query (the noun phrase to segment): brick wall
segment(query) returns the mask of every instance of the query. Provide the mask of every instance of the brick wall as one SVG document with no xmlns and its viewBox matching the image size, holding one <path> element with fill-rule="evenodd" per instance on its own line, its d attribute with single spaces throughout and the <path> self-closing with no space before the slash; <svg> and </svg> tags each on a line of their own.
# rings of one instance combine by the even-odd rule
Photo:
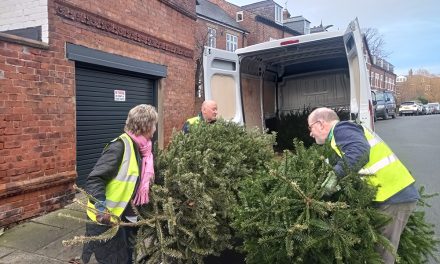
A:
<svg viewBox="0 0 440 264">
<path fill-rule="evenodd" d="M 41 26 L 42 28 L 42 41 L 48 44 L 48 9 L 47 0 L 42 0 L 38 1 L 32 0 L 2 0 L 0 3 L 0 32 L 10 30 L 20 29 L 32 27 Z"/>
<path fill-rule="evenodd" d="M 0 221 L 2 225 L 52 210 L 65 204 L 68 199 L 72 198 L 73 191 L 70 187 L 75 178 L 75 122 L 73 65 L 62 58 L 64 54 L 60 52 L 0 41 L 0 68 L 3 72 L 0 84 Z M 50 185 L 55 186 L 44 191 Z M 55 201 L 47 204 L 48 200 Z"/>
<path fill-rule="evenodd" d="M 291 34 L 287 33 L 280 29 L 256 21 L 256 15 L 260 15 L 270 19 L 274 20 L 275 11 L 274 10 L 274 5 L 271 5 L 250 10 L 244 10 L 240 7 L 230 3 L 224 0 L 208 0 L 217 5 L 227 12 L 231 17 L 235 19 L 236 12 L 243 11 L 243 21 L 239 22 L 242 27 L 249 31 L 249 33 L 245 38 L 244 42 L 244 46 L 252 45 L 268 41 L 272 38 L 275 39 L 279 39 L 292 36 Z"/>
<path fill-rule="evenodd" d="M 237 42 L 237 48 L 243 48 L 243 33 L 221 25 L 219 24 L 204 20 L 205 19 L 198 18 L 197 21 L 196 40 L 198 44 L 202 44 L 207 42 L 207 35 L 208 27 L 216 29 L 216 48 L 226 50 L 226 34 L 236 35 L 238 39 Z"/>
<path fill-rule="evenodd" d="M 249 11 L 255 14 L 257 14 L 265 17 L 274 21 L 275 21 L 275 3 L 269 3 L 268 1 L 267 5 L 263 5 L 250 8 L 246 9 Z"/>
<path fill-rule="evenodd" d="M 180 129 L 185 120 L 194 113 L 194 79 L 195 65 L 191 53 L 179 54 L 173 48 L 167 49 L 167 44 L 188 51 L 194 50 L 195 1 L 182 1 L 185 5 L 175 6 L 170 1 L 160 0 L 138 1 L 111 0 L 104 2 L 88 0 L 55 1 L 49 0 L 49 45 L 15 38 L 0 37 L 0 226 L 41 214 L 60 207 L 69 201 L 73 195 L 72 185 L 76 178 L 75 99 L 75 63 L 65 58 L 65 46 L 67 42 L 118 55 L 167 66 L 167 76 L 159 82 L 160 89 L 159 94 L 160 135 L 161 145 L 166 145 L 169 141 L 173 128 Z M 101 17 L 124 26 L 155 37 L 160 43 L 156 46 L 144 44 L 104 31 L 93 25 L 73 20 L 60 15 L 59 4 L 68 5 Z M 184 8 L 193 8 L 185 11 Z"/>
</svg>

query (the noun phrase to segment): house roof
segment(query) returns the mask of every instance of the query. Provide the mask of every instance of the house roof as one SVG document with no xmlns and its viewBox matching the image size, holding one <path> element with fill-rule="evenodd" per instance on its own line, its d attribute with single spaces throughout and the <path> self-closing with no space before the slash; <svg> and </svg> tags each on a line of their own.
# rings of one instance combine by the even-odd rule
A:
<svg viewBox="0 0 440 264">
<path fill-rule="evenodd" d="M 222 9 L 218 6 L 206 0 L 197 0 L 196 10 L 196 14 L 201 17 L 204 18 L 223 24 L 243 32 L 249 32 L 244 28 L 237 22 L 232 18 Z"/>
<path fill-rule="evenodd" d="M 306 21 L 310 23 L 310 21 L 302 16 L 301 14 L 300 16 L 296 16 L 288 18 L 285 21 L 284 19 L 284 23 L 294 22 L 301 21 Z"/>
<path fill-rule="evenodd" d="M 278 24 L 274 21 L 263 16 L 257 15 L 255 18 L 256 21 L 270 26 L 284 31 L 289 33 L 295 36 L 301 35 L 301 33 L 295 30 L 283 25 Z"/>
<path fill-rule="evenodd" d="M 282 6 L 278 4 L 272 0 L 262 0 L 264 1 L 257 2 L 242 6 L 243 9 L 247 10 L 255 8 L 265 7 L 269 5 L 273 5 L 274 4 L 281 7 Z"/>
</svg>

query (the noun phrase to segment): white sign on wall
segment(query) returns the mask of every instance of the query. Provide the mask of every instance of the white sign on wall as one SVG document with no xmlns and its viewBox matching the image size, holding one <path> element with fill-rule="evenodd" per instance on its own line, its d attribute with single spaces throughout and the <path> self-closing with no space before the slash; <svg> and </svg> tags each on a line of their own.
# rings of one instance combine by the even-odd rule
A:
<svg viewBox="0 0 440 264">
<path fill-rule="evenodd" d="M 114 90 L 114 101 L 121 101 L 125 102 L 126 100 L 126 91 L 124 90 Z"/>
</svg>

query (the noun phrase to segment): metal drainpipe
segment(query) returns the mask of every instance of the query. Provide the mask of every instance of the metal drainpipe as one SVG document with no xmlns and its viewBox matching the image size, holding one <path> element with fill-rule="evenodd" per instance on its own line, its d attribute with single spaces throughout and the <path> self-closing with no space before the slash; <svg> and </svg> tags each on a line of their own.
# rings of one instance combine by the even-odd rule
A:
<svg viewBox="0 0 440 264">
<path fill-rule="evenodd" d="M 264 73 L 263 71 L 260 77 L 260 109 L 261 115 L 260 115 L 262 127 L 262 131 L 266 130 L 265 129 L 264 110 L 263 104 L 264 104 L 263 94 L 264 80 Z"/>
</svg>

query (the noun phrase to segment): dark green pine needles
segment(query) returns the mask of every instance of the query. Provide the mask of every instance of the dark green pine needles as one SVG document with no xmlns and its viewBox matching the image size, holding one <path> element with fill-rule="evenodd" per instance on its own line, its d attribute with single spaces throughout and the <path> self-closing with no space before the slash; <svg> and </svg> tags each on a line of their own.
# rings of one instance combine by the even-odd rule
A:
<svg viewBox="0 0 440 264">
<path fill-rule="evenodd" d="M 156 184 L 152 186 L 150 204 L 139 210 L 143 218 L 137 242 L 140 263 L 203 263 L 209 255 L 218 255 L 227 248 L 246 254 L 246 263 L 264 264 L 305 263 L 323 264 L 346 263 L 373 264 L 382 262 L 375 250 L 377 245 L 392 246 L 378 231 L 389 219 L 371 206 L 375 191 L 356 173 L 351 173 L 339 182 L 341 190 L 329 198 L 324 196 L 321 185 L 331 168 L 325 161 L 329 150 L 315 145 L 306 149 L 301 142 L 294 141 L 294 153 L 287 151 L 275 158 L 273 150 L 274 136 L 254 130 L 249 131 L 231 122 L 219 121 L 215 124 L 193 127 L 189 134 L 175 133 L 167 149 L 156 153 Z M 436 250 L 439 241 L 434 238 L 432 225 L 426 224 L 423 213 L 418 212 L 411 218 L 402 240 L 401 263 L 422 264 Z M 237 241 L 243 241 L 239 247 L 233 248 Z"/>
<path fill-rule="evenodd" d="M 237 208 L 239 183 L 244 179 L 251 178 L 260 171 L 267 171 L 268 164 L 272 159 L 274 154 L 272 148 L 274 140 L 274 136 L 255 131 L 247 131 L 242 127 L 230 122 L 219 121 L 210 125 L 203 124 L 192 128 L 189 134 L 184 135 L 180 132 L 174 134 L 167 149 L 156 154 L 155 170 L 161 184 L 152 186 L 150 205 L 140 210 L 141 215 L 146 219 L 153 220 L 150 225 L 141 226 L 138 238 L 138 245 L 141 253 L 140 257 L 145 256 L 141 262 L 148 263 L 203 263 L 203 258 L 208 255 L 219 255 L 224 249 L 231 248 L 234 240 L 234 232 L 230 224 L 233 214 L 233 210 Z"/>
<path fill-rule="evenodd" d="M 370 206 L 375 191 L 366 184 L 355 174 L 349 175 L 340 181 L 341 190 L 332 197 L 325 197 L 320 186 L 331 168 L 325 161 L 324 148 L 315 146 L 307 149 L 300 142 L 294 142 L 296 153 L 286 151 L 283 156 L 273 162 L 270 174 L 259 174 L 242 182 L 241 200 L 243 205 L 242 209 L 236 216 L 234 225 L 245 239 L 244 248 L 248 253 L 247 258 L 247 263 L 381 263 L 380 256 L 374 251 L 377 243 L 388 245 L 387 240 L 380 235 L 378 228 L 389 220 Z"/>
</svg>

